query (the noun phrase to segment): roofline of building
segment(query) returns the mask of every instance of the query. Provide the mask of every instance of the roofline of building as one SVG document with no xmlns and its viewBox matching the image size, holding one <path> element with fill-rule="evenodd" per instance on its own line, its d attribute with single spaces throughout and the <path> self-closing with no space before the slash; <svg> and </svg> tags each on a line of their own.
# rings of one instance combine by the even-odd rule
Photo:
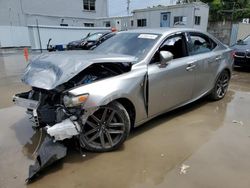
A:
<svg viewBox="0 0 250 188">
<path fill-rule="evenodd" d="M 121 18 L 122 19 L 127 18 L 131 18 L 134 16 L 132 15 L 128 16 L 119 16 L 105 17 L 101 17 L 95 18 L 96 20 L 100 19 L 104 20 L 102 19 L 120 19 Z"/>
<path fill-rule="evenodd" d="M 49 28 L 53 29 L 54 28 L 58 28 L 62 29 L 63 28 L 68 29 L 83 30 L 81 29 L 92 30 L 98 29 L 103 30 L 111 30 L 111 27 L 90 27 L 74 26 L 59 26 L 55 25 L 57 26 L 53 25 L 37 25 L 39 26 L 35 25 L 29 25 L 26 27 L 33 28 L 38 28 L 36 27 L 43 28 Z"/>
<path fill-rule="evenodd" d="M 187 7 L 202 6 L 209 8 L 208 4 L 201 2 L 194 2 L 192 3 L 188 3 L 180 4 L 172 5 L 162 6 L 164 5 L 157 6 L 141 9 L 136 9 L 132 11 L 132 13 L 141 12 L 151 11 L 162 10 L 170 9 L 179 8 Z"/>
</svg>

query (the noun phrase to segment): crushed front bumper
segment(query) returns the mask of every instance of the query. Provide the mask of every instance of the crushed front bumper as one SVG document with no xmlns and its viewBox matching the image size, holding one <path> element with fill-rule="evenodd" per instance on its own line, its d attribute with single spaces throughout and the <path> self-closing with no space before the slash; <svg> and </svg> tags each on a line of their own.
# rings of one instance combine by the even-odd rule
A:
<svg viewBox="0 0 250 188">
<path fill-rule="evenodd" d="M 66 119 L 61 119 L 61 122 L 55 122 L 53 125 L 39 126 L 39 119 L 45 115 L 40 116 L 42 106 L 39 100 L 33 100 L 31 96 L 31 92 L 27 92 L 25 93 L 18 94 L 13 97 L 13 102 L 17 105 L 21 107 L 26 108 L 28 113 L 32 115 L 35 121 L 37 129 L 42 127 L 45 131 L 46 129 L 47 134 L 44 140 L 39 147 L 38 151 L 36 152 L 36 156 L 35 164 L 29 167 L 29 176 L 25 182 L 29 182 L 33 180 L 37 175 L 41 171 L 45 168 L 57 161 L 65 157 L 67 152 L 67 147 L 65 147 L 61 141 L 65 139 L 69 139 L 79 134 L 80 130 L 80 126 L 74 118 L 62 116 Z M 54 112 L 50 110 L 44 112 L 48 114 L 55 113 L 60 113 L 56 111 Z"/>
</svg>

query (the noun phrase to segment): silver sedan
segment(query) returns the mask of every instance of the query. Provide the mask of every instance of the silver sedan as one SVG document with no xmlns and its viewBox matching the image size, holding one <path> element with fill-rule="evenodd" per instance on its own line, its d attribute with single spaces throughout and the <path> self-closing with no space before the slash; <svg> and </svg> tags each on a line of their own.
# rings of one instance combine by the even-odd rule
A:
<svg viewBox="0 0 250 188">
<path fill-rule="evenodd" d="M 40 55 L 32 60 L 25 71 L 22 81 L 32 87 L 31 91 L 15 95 L 13 100 L 16 104 L 28 108 L 27 112 L 33 115 L 37 127 L 46 127 L 46 131 L 54 140 L 59 141 L 73 137 L 78 139 L 83 147 L 91 151 L 100 152 L 113 150 L 119 147 L 126 139 L 132 127 L 136 127 L 161 114 L 192 102 L 202 97 L 207 96 L 214 100 L 219 100 L 223 98 L 227 91 L 231 75 L 233 59 L 232 52 L 229 48 L 207 33 L 192 29 L 184 29 L 150 29 L 121 32 L 105 42 L 92 51 L 82 52 L 84 51 L 58 52 Z"/>
</svg>

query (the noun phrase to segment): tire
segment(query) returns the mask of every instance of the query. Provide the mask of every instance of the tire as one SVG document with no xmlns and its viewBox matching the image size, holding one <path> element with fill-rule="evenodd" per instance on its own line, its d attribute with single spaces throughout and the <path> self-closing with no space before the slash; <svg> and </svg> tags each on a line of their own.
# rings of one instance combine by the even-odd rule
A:
<svg viewBox="0 0 250 188">
<path fill-rule="evenodd" d="M 225 71 L 222 71 L 218 78 L 212 91 L 210 95 L 209 96 L 210 99 L 215 101 L 220 100 L 224 98 L 227 92 L 229 84 L 230 79 L 230 75 L 228 71 L 224 70 Z"/>
<path fill-rule="evenodd" d="M 115 101 L 107 105 L 100 107 L 96 112 L 87 119 L 86 123 L 82 127 L 82 133 L 80 136 L 80 140 L 87 150 L 94 152 L 105 152 L 112 151 L 118 148 L 125 141 L 129 134 L 131 125 L 129 115 L 125 108 L 119 103 Z"/>
</svg>

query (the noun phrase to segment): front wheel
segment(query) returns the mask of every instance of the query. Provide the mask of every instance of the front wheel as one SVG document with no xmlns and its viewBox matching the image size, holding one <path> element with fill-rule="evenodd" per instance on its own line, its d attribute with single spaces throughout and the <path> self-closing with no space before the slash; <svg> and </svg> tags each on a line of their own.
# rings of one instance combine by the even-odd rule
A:
<svg viewBox="0 0 250 188">
<path fill-rule="evenodd" d="M 119 102 L 113 102 L 105 106 L 100 107 L 95 113 L 88 118 L 85 124 L 82 128 L 82 133 L 80 136 L 81 141 L 85 146 L 86 150 L 97 152 L 105 152 L 114 150 L 118 148 L 126 139 L 129 134 L 130 130 L 130 119 L 128 114 L 126 110 Z"/>
<path fill-rule="evenodd" d="M 228 89 L 230 79 L 230 75 L 229 75 L 228 71 L 224 70 L 219 76 L 212 91 L 210 95 L 210 98 L 213 100 L 219 100 L 225 97 L 226 94 Z"/>
</svg>

